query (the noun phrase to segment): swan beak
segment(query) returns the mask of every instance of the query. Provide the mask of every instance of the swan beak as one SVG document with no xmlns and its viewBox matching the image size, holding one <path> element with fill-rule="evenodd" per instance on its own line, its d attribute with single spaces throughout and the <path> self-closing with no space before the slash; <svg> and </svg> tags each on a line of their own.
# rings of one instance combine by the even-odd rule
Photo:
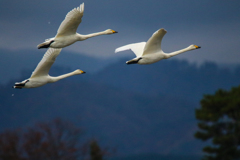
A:
<svg viewBox="0 0 240 160">
<path fill-rule="evenodd" d="M 81 74 L 87 73 L 84 71 L 80 70 Z"/>
<path fill-rule="evenodd" d="M 112 30 L 113 33 L 119 33 L 116 31 Z"/>
<path fill-rule="evenodd" d="M 195 45 L 196 49 L 202 48 L 199 46 Z"/>
</svg>

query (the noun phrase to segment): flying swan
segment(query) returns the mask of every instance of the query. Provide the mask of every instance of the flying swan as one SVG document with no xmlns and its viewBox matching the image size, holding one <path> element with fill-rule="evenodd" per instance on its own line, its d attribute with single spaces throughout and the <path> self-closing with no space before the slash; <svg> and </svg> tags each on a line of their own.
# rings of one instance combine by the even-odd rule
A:
<svg viewBox="0 0 240 160">
<path fill-rule="evenodd" d="M 48 47 L 55 48 L 63 48 L 72 44 L 76 42 L 77 41 L 82 41 L 92 37 L 101 35 L 117 33 L 118 32 L 111 29 L 108 29 L 104 31 L 90 34 L 86 35 L 83 35 L 76 33 L 78 27 L 82 20 L 83 15 L 84 11 L 84 4 L 83 2 L 80 6 L 80 7 L 75 8 L 69 12 L 68 13 L 58 29 L 56 36 L 52 38 L 44 40 L 46 41 L 42 43 L 37 46 L 39 48 L 37 49 L 44 48 L 50 48 Z"/>
<path fill-rule="evenodd" d="M 67 77 L 79 74 L 81 74 L 85 73 L 85 72 L 79 69 L 69 73 L 55 77 L 53 77 L 48 74 L 51 67 L 55 61 L 56 57 L 60 54 L 61 49 L 59 49 L 49 48 L 45 54 L 44 55 L 42 59 L 37 66 L 33 72 L 30 78 L 25 80 L 21 82 L 17 82 L 13 87 L 14 88 L 19 88 L 17 89 L 26 88 L 34 88 L 42 86 L 48 83 L 52 83 L 60 80 Z"/>
<path fill-rule="evenodd" d="M 164 29 L 162 28 L 153 33 L 153 35 L 149 39 L 147 42 L 143 42 L 130 44 L 120 47 L 115 50 L 115 53 L 122 51 L 128 50 L 130 49 L 135 53 L 136 57 L 136 58 L 133 59 L 126 62 L 128 64 L 136 64 L 134 63 L 141 64 L 151 64 L 159 61 L 163 59 L 167 59 L 171 57 L 179 54 L 184 52 L 200 48 L 202 47 L 195 45 L 190 45 L 189 47 L 170 53 L 167 54 L 162 51 L 161 47 L 161 43 L 163 36 L 168 32 Z"/>
</svg>

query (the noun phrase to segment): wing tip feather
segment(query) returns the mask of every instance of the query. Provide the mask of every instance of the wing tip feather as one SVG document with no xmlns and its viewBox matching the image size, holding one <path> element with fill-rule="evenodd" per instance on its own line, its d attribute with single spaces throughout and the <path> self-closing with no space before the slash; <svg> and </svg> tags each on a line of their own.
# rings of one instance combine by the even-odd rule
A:
<svg viewBox="0 0 240 160">
<path fill-rule="evenodd" d="M 78 7 L 80 12 L 82 12 L 83 14 L 84 10 L 84 1 L 81 5 L 80 3 L 80 7 Z"/>
<path fill-rule="evenodd" d="M 118 47 L 116 50 L 115 48 L 115 53 L 119 52 Z"/>
</svg>

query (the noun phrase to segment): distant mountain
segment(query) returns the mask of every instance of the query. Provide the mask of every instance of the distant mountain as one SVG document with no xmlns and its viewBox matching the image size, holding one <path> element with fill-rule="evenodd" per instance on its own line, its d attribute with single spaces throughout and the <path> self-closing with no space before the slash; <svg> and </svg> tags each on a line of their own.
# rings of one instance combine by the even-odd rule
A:
<svg viewBox="0 0 240 160">
<path fill-rule="evenodd" d="M 25 70 L 29 70 L 32 72 L 35 68 L 43 56 L 46 51 L 46 49 L 36 50 L 38 49 L 32 50 L 23 50 L 15 51 L 0 49 L 0 84 L 4 84 L 8 82 L 9 80 L 20 77 L 22 71 Z M 109 62 L 107 59 L 102 59 L 85 56 L 83 54 L 79 54 L 62 50 L 56 61 L 53 66 L 61 66 L 68 67 L 72 69 L 81 69 L 85 71 L 89 74 L 94 73 L 102 69 L 109 64 L 110 64 L 116 61 L 116 59 L 111 59 L 113 60 Z"/>
<path fill-rule="evenodd" d="M 124 157 L 110 158 L 110 160 L 201 160 L 201 156 L 183 156 L 179 155 L 181 156 L 175 155 L 167 155 L 151 154 L 140 154 L 138 155 L 133 155 Z"/>
<path fill-rule="evenodd" d="M 107 66 L 94 74 L 86 74 L 72 77 L 65 79 L 53 84 L 49 84 L 40 88 L 16 90 L 11 88 L 15 81 L 26 79 L 31 74 L 31 70 L 25 70 L 17 79 L 9 81 L 6 85 L 0 85 L 0 129 L 27 126 L 39 121 L 43 121 L 57 117 L 62 117 L 70 120 L 86 130 L 86 137 L 96 137 L 103 145 L 117 148 L 119 155 L 125 155 L 145 153 L 154 153 L 172 155 L 192 155 L 201 153 L 201 149 L 204 144 L 200 141 L 194 139 L 193 135 L 197 128 L 194 111 L 199 105 L 199 101 L 203 94 L 215 92 L 216 89 L 221 88 L 229 89 L 233 86 L 240 85 L 240 67 L 232 71 L 227 69 L 219 68 L 216 64 L 208 62 L 199 67 L 191 64 L 185 61 L 169 60 L 164 60 L 158 63 L 150 65 L 126 65 L 123 59 L 109 66 Z M 51 70 L 52 75 L 62 74 L 73 69 L 69 67 L 65 68 L 54 66 Z"/>
<path fill-rule="evenodd" d="M 149 97 L 126 91 L 102 85 L 92 83 L 84 82 L 79 83 L 72 81 L 63 80 L 57 83 L 47 85 L 40 88 L 30 89 L 15 90 L 11 88 L 12 82 L 5 86 L 0 88 L 1 92 L 0 99 L 1 112 L 0 113 L 0 128 L 18 127 L 30 125 L 34 122 L 47 120 L 57 117 L 62 117 L 68 119 L 85 128 L 89 137 L 96 137 L 107 146 L 117 147 L 118 151 L 122 154 L 126 154 L 148 152 L 153 152 L 168 153 L 180 151 L 180 150 L 196 152 L 193 147 L 187 147 L 195 141 L 191 133 L 196 129 L 193 113 L 194 106 L 190 103 L 183 100 L 162 95 L 162 96 Z M 80 80 L 82 76 L 74 77 Z M 177 129 L 178 136 L 174 133 Z M 182 145 L 186 147 L 181 149 Z"/>
<path fill-rule="evenodd" d="M 162 60 L 161 62 L 149 65 L 126 65 L 123 59 L 122 61 L 111 65 L 107 67 L 103 70 L 92 76 L 90 80 L 95 81 L 101 84 L 104 84 L 130 91 L 148 95 L 159 95 L 157 94 L 169 95 L 197 103 L 201 99 L 203 94 L 210 94 L 216 91 L 218 88 L 229 89 L 233 86 L 240 85 L 240 65 L 233 70 L 229 69 L 225 66 L 226 67 L 220 67 L 216 64 L 211 62 L 207 62 L 199 66 L 191 64 L 186 61 L 172 60 Z"/>
</svg>

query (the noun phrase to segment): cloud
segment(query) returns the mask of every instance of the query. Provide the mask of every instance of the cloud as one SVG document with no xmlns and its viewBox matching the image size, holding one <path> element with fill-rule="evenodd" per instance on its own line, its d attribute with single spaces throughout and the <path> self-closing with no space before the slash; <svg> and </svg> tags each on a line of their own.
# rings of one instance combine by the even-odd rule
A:
<svg viewBox="0 0 240 160">
<path fill-rule="evenodd" d="M 174 58 L 186 59 L 193 62 L 201 62 L 207 60 L 224 63 L 240 63 L 240 58 L 238 50 L 240 18 L 239 6 L 240 2 L 236 1 L 227 2 L 223 1 L 194 1 L 186 0 L 180 1 L 176 0 L 170 1 L 164 1 L 154 0 L 150 1 L 144 0 L 139 1 L 129 0 L 113 1 L 103 0 L 99 2 L 89 0 L 85 2 L 85 10 L 83 20 L 79 27 L 78 32 L 82 34 L 86 34 L 101 31 L 110 28 L 120 32 L 113 35 L 96 37 L 82 42 L 78 42 L 64 49 L 71 51 L 84 53 L 93 56 L 98 57 L 119 56 L 113 54 L 116 47 L 130 43 L 145 41 L 159 28 L 165 28 L 168 32 L 164 38 L 163 43 L 163 47 L 166 52 L 169 52 L 186 47 L 193 43 L 203 47 L 194 53 L 185 53 Z M 11 49 L 36 48 L 36 46 L 47 38 L 54 37 L 60 24 L 68 12 L 75 7 L 78 7 L 82 1 L 71 0 L 67 1 L 59 0 L 23 1 L 12 0 L 14 1 L 1 0 L 0 5 L 0 48 Z"/>
</svg>

